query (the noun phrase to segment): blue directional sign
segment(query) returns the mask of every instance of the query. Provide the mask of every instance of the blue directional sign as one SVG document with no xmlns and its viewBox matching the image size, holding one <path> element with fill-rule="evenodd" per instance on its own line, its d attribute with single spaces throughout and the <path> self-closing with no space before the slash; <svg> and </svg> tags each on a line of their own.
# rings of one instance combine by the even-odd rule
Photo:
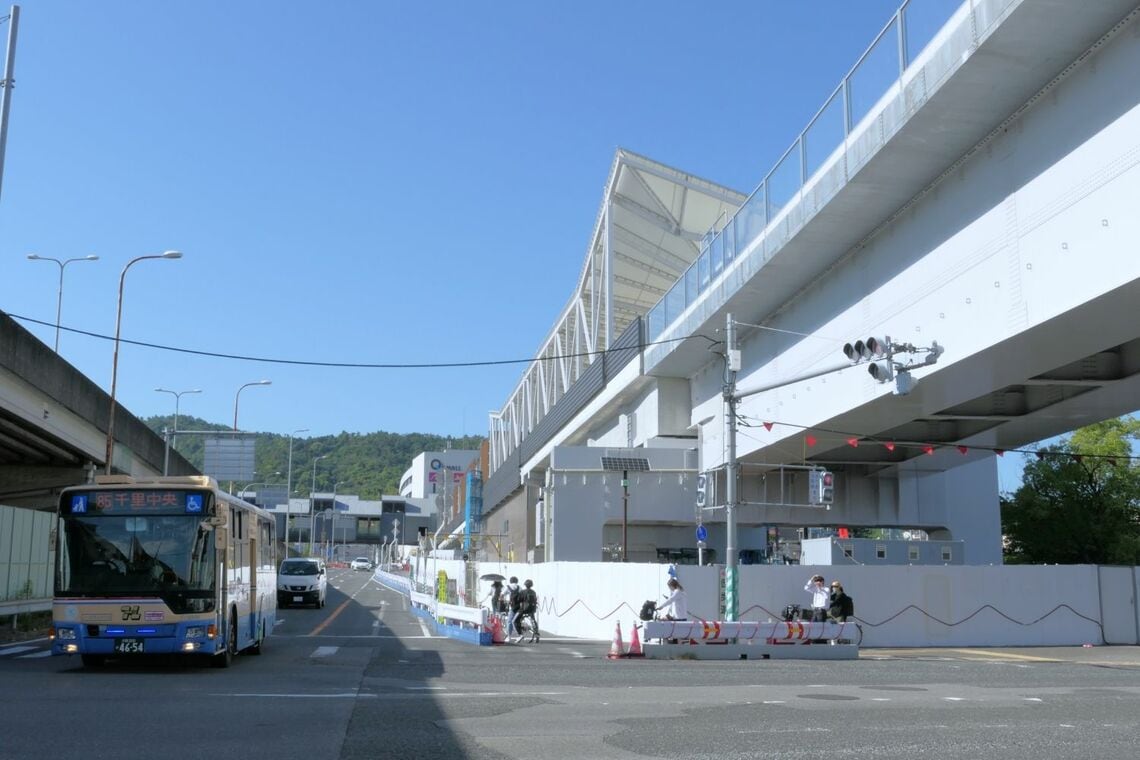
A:
<svg viewBox="0 0 1140 760">
<path fill-rule="evenodd" d="M 698 524 L 696 531 L 696 539 L 699 541 L 707 541 L 707 531 L 706 527 L 702 524 Z"/>
</svg>

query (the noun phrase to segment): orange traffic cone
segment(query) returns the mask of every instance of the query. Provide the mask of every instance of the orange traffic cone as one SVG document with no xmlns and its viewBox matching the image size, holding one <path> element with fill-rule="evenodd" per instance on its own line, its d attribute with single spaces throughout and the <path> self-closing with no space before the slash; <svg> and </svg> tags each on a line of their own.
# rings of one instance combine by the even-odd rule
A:
<svg viewBox="0 0 1140 760">
<path fill-rule="evenodd" d="M 620 625 L 620 621 L 617 621 L 614 638 L 612 642 L 610 651 L 607 656 L 608 659 L 620 659 L 625 657 L 623 650 L 622 635 Z"/>
<path fill-rule="evenodd" d="M 501 644 L 506 642 L 506 637 L 503 630 L 501 619 L 498 614 L 492 614 L 492 640 L 493 644 Z"/>
<path fill-rule="evenodd" d="M 635 623 L 632 628 L 631 640 L 629 650 L 626 656 L 631 658 L 638 657 L 644 657 L 644 655 L 638 633 L 639 626 Z"/>
</svg>

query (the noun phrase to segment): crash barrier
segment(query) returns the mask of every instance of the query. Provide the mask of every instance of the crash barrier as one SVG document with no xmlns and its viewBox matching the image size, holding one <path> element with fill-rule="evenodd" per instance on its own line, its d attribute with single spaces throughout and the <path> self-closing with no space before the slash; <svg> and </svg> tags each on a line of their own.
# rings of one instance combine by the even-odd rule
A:
<svg viewBox="0 0 1140 760">
<path fill-rule="evenodd" d="M 645 621 L 644 626 L 645 643 L 641 646 L 645 656 L 651 658 L 734 659 L 854 659 L 858 657 L 858 640 L 861 636 L 861 630 L 856 622 L 832 622 L 781 621 L 771 622 L 693 620 L 689 621 Z"/>
<path fill-rule="evenodd" d="M 382 570 L 376 569 L 373 576 L 375 580 L 385 586 L 402 593 L 406 596 L 411 592 L 411 583 L 410 578 L 406 575 L 401 575 Z"/>
<path fill-rule="evenodd" d="M 431 595 L 411 590 L 409 596 L 413 613 L 422 619 L 432 622 L 435 633 L 474 644 L 489 646 L 493 644 L 493 632 L 491 616 L 488 610 L 448 604 L 440 602 Z"/>
</svg>

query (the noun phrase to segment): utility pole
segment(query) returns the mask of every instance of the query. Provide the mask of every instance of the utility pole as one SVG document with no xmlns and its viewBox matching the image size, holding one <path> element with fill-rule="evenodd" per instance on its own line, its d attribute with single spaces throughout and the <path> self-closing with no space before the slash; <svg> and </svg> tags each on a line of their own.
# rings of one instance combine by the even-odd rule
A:
<svg viewBox="0 0 1140 760">
<path fill-rule="evenodd" d="M 895 395 L 905 395 L 911 391 L 917 381 L 912 378 L 909 370 L 935 364 L 945 349 L 933 340 L 930 347 L 917 347 L 909 343 L 892 342 L 889 336 L 883 339 L 873 337 L 847 344 L 842 348 L 846 359 L 833 365 L 760 386 L 739 391 L 736 386 L 736 376 L 741 367 L 741 354 L 736 345 L 737 338 L 733 317 L 730 312 L 726 317 L 726 363 L 723 390 L 727 455 L 725 466 L 726 478 L 726 541 L 724 617 L 727 622 L 736 621 L 738 608 L 737 569 L 737 531 L 735 509 L 738 503 L 737 418 L 737 404 L 744 398 L 838 371 L 856 364 L 865 363 L 872 378 L 881 383 L 895 381 Z M 903 363 L 896 360 L 895 354 L 926 354 L 924 361 Z"/>
<path fill-rule="evenodd" d="M 726 362 L 723 394 L 725 405 L 725 426 L 727 443 L 726 480 L 726 541 L 724 619 L 730 622 L 737 620 L 737 537 L 735 509 L 737 501 L 737 477 L 738 465 L 736 452 L 737 416 L 736 373 L 740 368 L 740 352 L 736 345 L 735 325 L 732 314 L 728 313 L 726 317 Z"/>
<path fill-rule="evenodd" d="M 2 186 L 4 163 L 11 96 L 15 84 L 14 75 L 14 65 L 20 8 L 16 5 L 12 5 L 8 19 L 9 30 L 3 78 L 0 82 L 0 123 L 0 186 Z M 58 336 L 57 338 L 57 353 L 58 351 Z"/>
</svg>

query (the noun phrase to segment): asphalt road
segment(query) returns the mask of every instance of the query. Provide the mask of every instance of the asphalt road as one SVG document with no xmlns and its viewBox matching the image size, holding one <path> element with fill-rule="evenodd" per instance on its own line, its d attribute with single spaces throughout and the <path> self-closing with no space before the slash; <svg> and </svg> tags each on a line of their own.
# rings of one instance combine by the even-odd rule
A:
<svg viewBox="0 0 1140 760">
<path fill-rule="evenodd" d="M 919 758 L 1132 758 L 1140 754 L 1140 649 L 864 650 L 857 661 L 710 661 L 606 660 L 609 642 L 543 638 L 541 644 L 481 647 L 430 636 L 399 595 L 380 587 L 364 572 L 333 570 L 326 609 L 286 609 L 262 657 L 242 656 L 226 671 L 175 659 L 112 662 L 101 670 L 85 671 L 76 657 L 44 657 L 46 641 L 0 648 L 0 756 L 1 760 L 57 757 L 194 759 L 219 755 L 249 759 L 420 758 Z"/>
</svg>

